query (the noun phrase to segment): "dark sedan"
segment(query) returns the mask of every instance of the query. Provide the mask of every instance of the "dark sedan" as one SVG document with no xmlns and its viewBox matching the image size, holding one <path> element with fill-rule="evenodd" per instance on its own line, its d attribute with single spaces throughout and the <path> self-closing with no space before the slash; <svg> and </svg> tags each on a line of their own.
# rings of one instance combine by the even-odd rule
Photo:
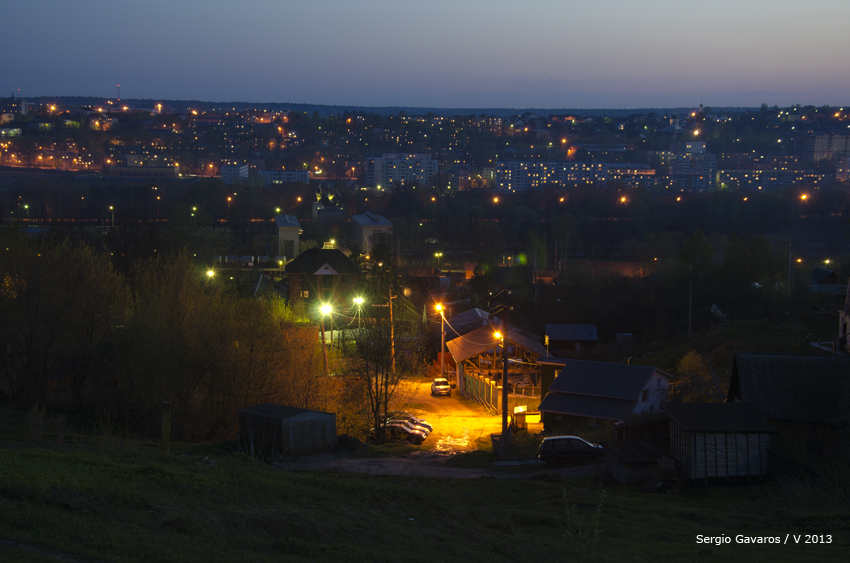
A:
<svg viewBox="0 0 850 563">
<path fill-rule="evenodd" d="M 545 438 L 540 445 L 539 454 L 539 459 L 547 464 L 547 466 L 554 467 L 563 463 L 574 463 L 592 461 L 601 458 L 604 452 L 602 446 L 588 442 L 577 436 L 558 436 Z"/>
</svg>

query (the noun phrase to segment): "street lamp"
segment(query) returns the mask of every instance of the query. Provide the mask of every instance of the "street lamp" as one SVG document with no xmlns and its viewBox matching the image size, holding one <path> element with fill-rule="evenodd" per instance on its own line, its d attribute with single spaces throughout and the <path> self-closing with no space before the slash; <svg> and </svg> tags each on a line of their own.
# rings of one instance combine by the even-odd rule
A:
<svg viewBox="0 0 850 563">
<path fill-rule="evenodd" d="M 444 308 L 442 304 L 438 303 L 435 306 L 435 308 L 441 317 L 441 338 L 440 361 L 440 365 L 441 367 L 440 376 L 444 378 L 445 376 L 444 362 L 445 340 L 446 335 L 445 328 L 445 318 L 443 312 Z"/>
<path fill-rule="evenodd" d="M 115 207 L 111 206 L 109 208 L 111 212 L 111 217 L 112 227 L 114 230 L 114 208 Z"/>
<path fill-rule="evenodd" d="M 324 303 L 320 307 L 322 322 L 322 340 L 324 353 L 325 371 L 325 375 L 328 376 L 329 374 L 329 366 L 328 359 L 327 346 L 325 336 L 325 331 L 324 316 L 332 314 L 332 305 Z"/>
<path fill-rule="evenodd" d="M 215 273 L 213 269 L 208 269 L 206 273 L 207 277 L 211 279 L 214 277 Z"/>
</svg>

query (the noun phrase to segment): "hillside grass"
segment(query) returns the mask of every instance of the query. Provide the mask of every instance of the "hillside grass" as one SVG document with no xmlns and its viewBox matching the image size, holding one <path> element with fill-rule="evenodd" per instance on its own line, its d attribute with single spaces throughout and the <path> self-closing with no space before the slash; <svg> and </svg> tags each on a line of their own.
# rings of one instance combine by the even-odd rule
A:
<svg viewBox="0 0 850 563">
<path fill-rule="evenodd" d="M 173 454 L 164 454 L 150 444 L 125 441 L 120 447 L 96 439 L 69 444 L 6 443 L 0 450 L 0 540 L 20 542 L 81 560 L 126 562 L 293 561 L 558 561 L 570 559 L 592 561 L 720 561 L 728 559 L 770 563 L 808 560 L 841 561 L 850 547 L 850 509 L 824 506 L 795 508 L 773 483 L 748 487 L 699 488 L 675 494 L 642 493 L 631 487 L 609 485 L 597 528 L 599 540 L 596 556 L 566 540 L 579 518 L 593 513 L 599 502 L 600 487 L 588 478 L 563 483 L 555 474 L 529 479 L 438 479 L 413 476 L 400 477 L 316 471 L 284 472 L 235 451 L 231 444 L 178 446 Z M 832 545 L 747 546 L 741 545 L 708 546 L 695 543 L 696 535 L 782 535 L 788 533 L 833 534 Z M 50 561 L 50 557 L 0 543 L 0 561 Z"/>
</svg>

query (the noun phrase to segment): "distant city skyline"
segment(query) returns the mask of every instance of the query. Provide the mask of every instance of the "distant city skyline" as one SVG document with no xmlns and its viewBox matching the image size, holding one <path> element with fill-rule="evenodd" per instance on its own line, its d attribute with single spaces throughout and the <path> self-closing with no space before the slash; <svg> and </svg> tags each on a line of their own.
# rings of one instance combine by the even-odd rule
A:
<svg viewBox="0 0 850 563">
<path fill-rule="evenodd" d="M 4 7 L 4 30 L 0 43 L 5 58 L 0 81 L 0 95 L 114 97 L 119 83 L 123 98 L 296 103 L 373 107 L 386 106 L 450 108 L 643 108 L 729 106 L 850 104 L 850 73 L 845 72 L 847 40 L 843 24 L 847 6 L 838 0 L 815 0 L 807 4 L 780 0 L 768 4 L 747 0 L 718 0 L 709 4 L 665 1 L 585 3 L 534 0 L 521 5 L 500 0 L 452 2 L 404 3 L 385 0 L 316 0 L 308 4 L 263 0 L 247 0 L 237 5 L 219 0 L 152 0 L 127 6 L 103 0 L 31 0 Z"/>
</svg>

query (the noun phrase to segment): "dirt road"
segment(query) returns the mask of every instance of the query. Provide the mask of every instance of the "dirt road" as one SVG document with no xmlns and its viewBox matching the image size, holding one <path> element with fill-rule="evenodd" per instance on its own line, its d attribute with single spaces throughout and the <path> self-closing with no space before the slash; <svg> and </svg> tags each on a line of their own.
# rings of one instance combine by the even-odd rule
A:
<svg viewBox="0 0 850 563">
<path fill-rule="evenodd" d="M 522 479 L 545 473 L 568 477 L 591 475 L 596 471 L 596 463 L 560 467 L 553 469 L 534 461 L 518 465 L 463 468 L 446 466 L 446 461 L 456 453 L 477 450 L 476 441 L 480 438 L 489 439 L 489 434 L 501 432 L 501 416 L 492 414 L 478 404 L 460 397 L 455 393 L 450 397 L 435 397 L 430 394 L 430 383 L 418 383 L 415 394 L 406 409 L 426 420 L 435 428 L 423 445 L 424 450 L 400 457 L 366 458 L 343 452 L 310 456 L 274 464 L 282 470 L 337 470 L 379 475 L 386 474 L 409 476 L 448 478 L 478 478 L 483 476 L 510 479 Z"/>
</svg>

